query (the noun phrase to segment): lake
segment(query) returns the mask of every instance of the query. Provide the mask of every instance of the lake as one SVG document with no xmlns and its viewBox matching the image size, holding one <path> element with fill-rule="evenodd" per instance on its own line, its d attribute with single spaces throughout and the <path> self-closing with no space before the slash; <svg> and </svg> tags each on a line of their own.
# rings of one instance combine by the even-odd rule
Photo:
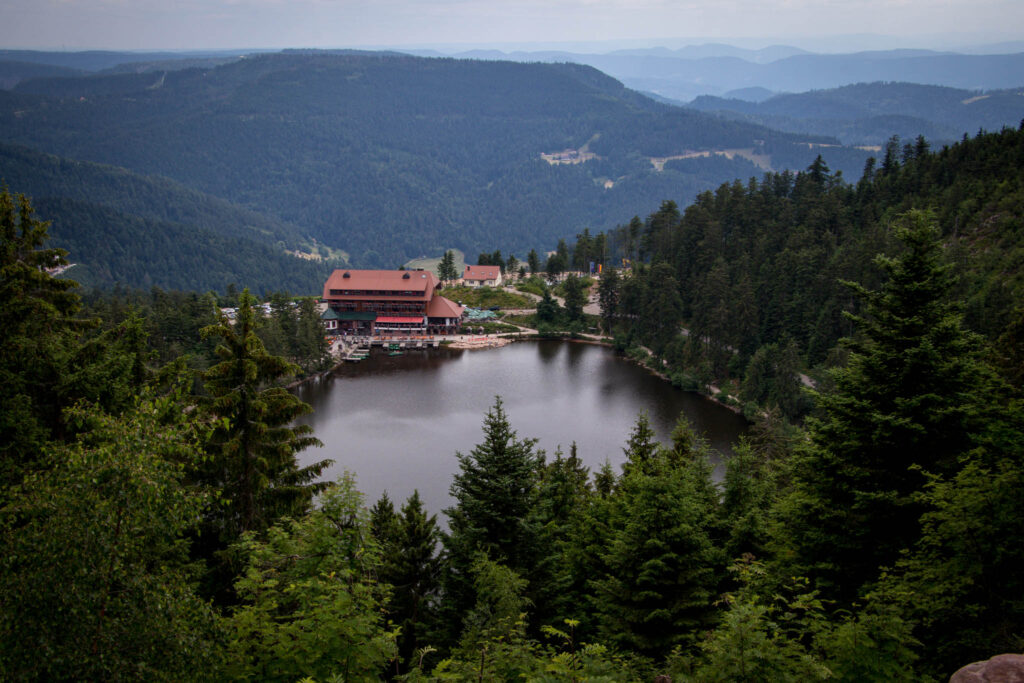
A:
<svg viewBox="0 0 1024 683">
<path fill-rule="evenodd" d="M 301 463 L 330 458 L 336 462 L 324 475 L 332 481 L 345 470 L 353 472 L 369 506 L 386 490 L 397 508 L 417 488 L 428 511 L 440 515 L 451 503 L 448 491 L 457 466 L 456 451 L 467 453 L 483 439 L 483 419 L 499 394 L 510 421 L 520 438 L 535 438 L 550 457 L 559 446 L 566 454 L 575 440 L 579 456 L 592 472 L 608 459 L 618 470 L 624 459 L 623 449 L 640 411 L 646 411 L 660 441 L 666 442 L 681 412 L 719 453 L 730 453 L 730 445 L 747 427 L 742 417 L 698 395 L 683 391 L 601 346 L 556 341 L 516 342 L 498 349 L 472 350 L 432 349 L 391 357 L 380 351 L 361 363 L 343 366 L 330 375 L 297 387 L 296 394 L 314 407 L 314 413 L 304 418 L 325 446 L 298 454 Z"/>
</svg>

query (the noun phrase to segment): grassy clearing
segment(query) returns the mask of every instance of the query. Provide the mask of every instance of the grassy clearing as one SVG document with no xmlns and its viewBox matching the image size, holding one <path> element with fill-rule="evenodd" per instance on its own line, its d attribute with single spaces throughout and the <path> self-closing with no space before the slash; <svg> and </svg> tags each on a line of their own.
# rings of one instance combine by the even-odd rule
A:
<svg viewBox="0 0 1024 683">
<path fill-rule="evenodd" d="M 446 287 L 441 290 L 442 295 L 449 299 L 460 302 L 464 305 L 476 308 L 489 308 L 495 306 L 503 308 L 533 308 L 534 304 L 526 297 L 502 290 L 487 287 L 475 288 L 461 286 Z"/>
<path fill-rule="evenodd" d="M 437 274 L 437 268 L 443 256 L 443 254 L 436 257 L 414 259 L 407 262 L 404 266 L 407 270 L 423 269 Z M 459 250 L 452 249 L 456 271 L 460 273 L 464 272 L 466 263 L 464 253 Z"/>
<path fill-rule="evenodd" d="M 515 288 L 519 291 L 529 293 L 538 296 L 543 296 L 543 292 L 546 286 L 544 280 L 539 276 L 534 275 L 527 278 L 516 283 Z"/>
</svg>

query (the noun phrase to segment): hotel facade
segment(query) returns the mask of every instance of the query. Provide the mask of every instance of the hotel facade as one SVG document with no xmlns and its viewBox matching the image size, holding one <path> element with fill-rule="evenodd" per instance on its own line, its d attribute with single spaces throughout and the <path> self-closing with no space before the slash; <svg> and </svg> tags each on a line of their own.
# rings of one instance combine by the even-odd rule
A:
<svg viewBox="0 0 1024 683">
<path fill-rule="evenodd" d="M 452 334 L 458 332 L 464 307 L 441 296 L 436 290 L 440 282 L 434 273 L 427 271 L 357 270 L 346 269 L 334 271 L 325 283 L 322 300 L 327 306 L 322 318 L 328 331 L 339 334 L 354 335 L 401 335 Z"/>
</svg>

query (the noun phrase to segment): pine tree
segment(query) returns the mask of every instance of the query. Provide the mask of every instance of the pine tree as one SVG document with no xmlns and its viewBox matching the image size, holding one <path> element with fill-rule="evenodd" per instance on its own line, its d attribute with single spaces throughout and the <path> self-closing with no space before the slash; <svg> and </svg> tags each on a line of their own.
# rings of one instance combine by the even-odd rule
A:
<svg viewBox="0 0 1024 683">
<path fill-rule="evenodd" d="M 473 603 L 470 568 L 475 554 L 482 551 L 494 560 L 516 571 L 529 570 L 534 559 L 536 532 L 529 523 L 530 508 L 542 458 L 534 449 L 536 440 L 519 438 L 511 427 L 501 400 L 498 396 L 484 419 L 484 440 L 468 454 L 456 453 L 459 467 L 450 490 L 456 504 L 445 511 L 449 518 L 450 533 L 445 540 L 449 563 L 445 589 L 449 628 L 461 632 L 461 618 Z"/>
<path fill-rule="evenodd" d="M 418 491 L 414 491 L 395 518 L 396 526 L 393 541 L 385 546 L 380 576 L 381 582 L 392 585 L 392 595 L 387 609 L 389 617 L 401 630 L 398 639 L 398 660 L 401 666 L 409 666 L 415 651 L 429 641 L 425 640 L 436 621 L 442 564 L 438 551 L 441 535 L 434 515 L 428 515 L 423 507 Z"/>
<path fill-rule="evenodd" d="M 540 272 L 541 268 L 540 259 L 535 249 L 531 249 L 527 258 L 527 263 L 531 274 L 535 275 Z"/>
<path fill-rule="evenodd" d="M 923 508 L 917 497 L 927 481 L 925 472 L 949 475 L 956 472 L 959 457 L 969 449 L 988 380 L 978 361 L 980 349 L 978 338 L 962 329 L 958 313 L 946 300 L 950 290 L 949 267 L 943 263 L 938 231 L 926 213 L 912 211 L 901 218 L 895 233 L 907 249 L 896 257 L 878 257 L 877 262 L 890 277 L 880 290 L 872 291 L 850 284 L 865 304 L 865 315 L 851 317 L 861 334 L 846 342 L 850 352 L 848 365 L 834 373 L 835 391 L 821 396 L 822 418 L 809 422 L 812 443 L 796 464 L 796 487 L 782 511 L 798 565 L 797 571 L 818 579 L 828 594 L 848 599 L 878 575 L 878 567 L 892 565 L 901 551 L 916 542 Z"/>
<path fill-rule="evenodd" d="M 203 335 L 219 337 L 222 342 L 215 351 L 222 361 L 205 372 L 206 388 L 211 397 L 206 409 L 215 422 L 207 447 L 212 456 L 206 472 L 207 481 L 221 489 L 226 499 L 223 517 L 217 521 L 219 534 L 223 541 L 232 541 L 245 531 L 264 529 L 281 516 L 303 514 L 316 491 L 325 485 L 312 483 L 330 462 L 325 460 L 300 468 L 295 455 L 307 447 L 321 445 L 308 425 L 292 425 L 296 418 L 312 409 L 283 387 L 268 385 L 293 373 L 297 368 L 280 357 L 267 354 L 256 332 L 255 300 L 246 288 L 242 293 L 234 325 L 223 319 L 220 324 L 204 328 Z"/>
<path fill-rule="evenodd" d="M 618 313 L 620 293 L 619 289 L 620 281 L 618 270 L 613 268 L 609 268 L 602 271 L 598 287 L 598 295 L 605 334 L 612 334 L 614 323 Z"/>
<path fill-rule="evenodd" d="M 444 254 L 438 266 L 437 272 L 439 280 L 444 284 L 454 281 L 458 278 L 458 273 L 455 266 L 454 254 L 451 250 L 447 250 Z"/>
<path fill-rule="evenodd" d="M 574 275 L 569 275 L 564 282 L 565 295 L 564 300 L 567 320 L 570 324 L 583 321 L 583 309 L 585 302 L 585 297 L 582 284 L 578 277 Z"/>
<path fill-rule="evenodd" d="M 529 521 L 537 530 L 537 560 L 526 576 L 531 584 L 528 596 L 534 604 L 532 623 L 536 628 L 562 624 L 565 618 L 581 619 L 583 615 L 586 573 L 583 569 L 582 549 L 578 543 L 584 532 L 584 520 L 593 492 L 588 482 L 589 472 L 577 455 L 577 446 L 574 442 L 567 457 L 558 448 L 553 459 L 542 466 Z"/>
<path fill-rule="evenodd" d="M 71 331 L 83 324 L 72 319 L 80 305 L 74 281 L 53 277 L 52 269 L 67 265 L 65 250 L 46 247 L 48 223 L 36 219 L 30 201 L 22 195 L 12 198 L 5 186 L 0 193 L 0 348 L 4 349 L 0 357 L 0 484 L 16 481 L 23 469 L 37 460 L 42 444 L 60 428 L 60 414 L 64 403 L 54 389 L 59 385 L 69 348 L 73 347 Z"/>
<path fill-rule="evenodd" d="M 666 453 L 659 453 L 644 469 L 632 468 L 621 477 L 613 500 L 604 557 L 605 571 L 592 581 L 593 599 L 598 618 L 598 630 L 602 641 L 652 657 L 664 657 L 676 646 L 694 644 L 713 621 L 716 590 L 725 560 L 714 537 L 717 526 L 717 494 L 711 481 L 711 467 L 705 458 L 697 457 L 679 467 Z"/>
</svg>

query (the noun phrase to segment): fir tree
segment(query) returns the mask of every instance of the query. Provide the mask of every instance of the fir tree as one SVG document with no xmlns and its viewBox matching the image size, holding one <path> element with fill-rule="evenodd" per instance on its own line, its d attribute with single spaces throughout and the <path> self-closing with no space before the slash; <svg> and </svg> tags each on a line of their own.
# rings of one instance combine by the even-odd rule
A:
<svg viewBox="0 0 1024 683">
<path fill-rule="evenodd" d="M 442 284 L 447 284 L 456 280 L 459 276 L 455 266 L 454 253 L 450 250 L 446 250 L 437 268 L 438 277 Z"/>
<path fill-rule="evenodd" d="M 598 287 L 598 297 L 605 334 L 613 334 L 613 325 L 617 315 L 620 295 L 619 288 L 620 280 L 617 269 L 609 268 L 602 271 Z"/>
<path fill-rule="evenodd" d="M 598 615 L 598 631 L 604 641 L 652 657 L 665 657 L 675 646 L 693 644 L 713 621 L 716 590 L 724 561 L 715 539 L 717 496 L 710 479 L 711 468 L 706 459 L 698 457 L 678 467 L 666 453 L 659 453 L 643 469 L 635 468 L 625 473 L 619 483 L 612 504 L 604 561 L 606 569 L 592 581 L 593 599 Z"/>
<path fill-rule="evenodd" d="M 851 317 L 861 334 L 846 342 L 851 354 L 847 366 L 834 373 L 835 391 L 821 396 L 822 417 L 809 423 L 813 442 L 796 465 L 796 487 L 783 511 L 800 570 L 818 579 L 831 595 L 849 598 L 878 575 L 878 568 L 893 565 L 900 551 L 913 545 L 919 531 L 918 519 L 924 510 L 917 497 L 927 481 L 925 473 L 955 474 L 959 457 L 970 448 L 987 376 L 978 364 L 979 344 L 976 337 L 962 329 L 957 311 L 945 300 L 950 290 L 949 267 L 943 263 L 938 231 L 926 213 L 912 211 L 901 218 L 895 232 L 907 250 L 895 257 L 878 257 L 877 262 L 890 277 L 880 290 L 870 291 L 859 285 L 851 285 L 865 304 L 865 315 Z"/>
<path fill-rule="evenodd" d="M 461 630 L 461 618 L 473 602 L 470 568 L 475 554 L 480 551 L 517 572 L 531 568 L 535 552 L 536 532 L 529 523 L 528 517 L 542 457 L 534 450 L 536 439 L 519 439 L 509 422 L 499 396 L 484 419 L 484 440 L 468 454 L 456 453 L 459 467 L 450 490 L 456 504 L 445 511 L 449 518 L 450 533 L 444 542 L 450 559 L 445 589 L 449 612 L 449 628 L 454 627 L 456 632 Z"/>
<path fill-rule="evenodd" d="M 48 223 L 37 219 L 29 200 L 22 195 L 13 198 L 5 186 L 0 193 L 0 348 L 4 349 L 0 357 L 0 484 L 16 481 L 24 468 L 37 460 L 43 442 L 60 428 L 60 411 L 64 404 L 55 388 L 59 385 L 69 349 L 73 347 L 71 330 L 82 325 L 71 318 L 81 306 L 74 281 L 53 277 L 52 269 L 68 265 L 65 250 L 46 247 Z"/>
<path fill-rule="evenodd" d="M 217 336 L 222 342 L 215 351 L 222 361 L 204 373 L 206 388 L 211 397 L 206 409 L 216 420 L 207 447 L 212 456 L 206 474 L 209 482 L 222 490 L 226 499 L 223 517 L 217 522 L 221 539 L 231 541 L 246 531 L 264 529 L 281 516 L 303 514 L 314 493 L 325 485 L 312 483 L 330 462 L 325 460 L 300 468 L 295 454 L 310 446 L 321 445 L 308 425 L 292 425 L 296 418 L 312 409 L 283 387 L 269 385 L 273 382 L 294 373 L 297 368 L 280 357 L 268 355 L 256 333 L 255 300 L 247 290 L 243 290 L 234 325 L 226 321 L 203 329 L 204 336 Z"/>
<path fill-rule="evenodd" d="M 392 585 L 392 594 L 387 611 L 392 622 L 400 628 L 398 639 L 398 661 L 402 667 L 409 665 L 416 650 L 428 642 L 427 637 L 436 622 L 442 565 L 438 551 L 441 535 L 436 522 L 436 516 L 426 514 L 417 490 L 413 492 L 394 519 L 396 524 L 394 541 L 384 546 L 384 553 L 380 577 L 382 582 Z"/>
</svg>

